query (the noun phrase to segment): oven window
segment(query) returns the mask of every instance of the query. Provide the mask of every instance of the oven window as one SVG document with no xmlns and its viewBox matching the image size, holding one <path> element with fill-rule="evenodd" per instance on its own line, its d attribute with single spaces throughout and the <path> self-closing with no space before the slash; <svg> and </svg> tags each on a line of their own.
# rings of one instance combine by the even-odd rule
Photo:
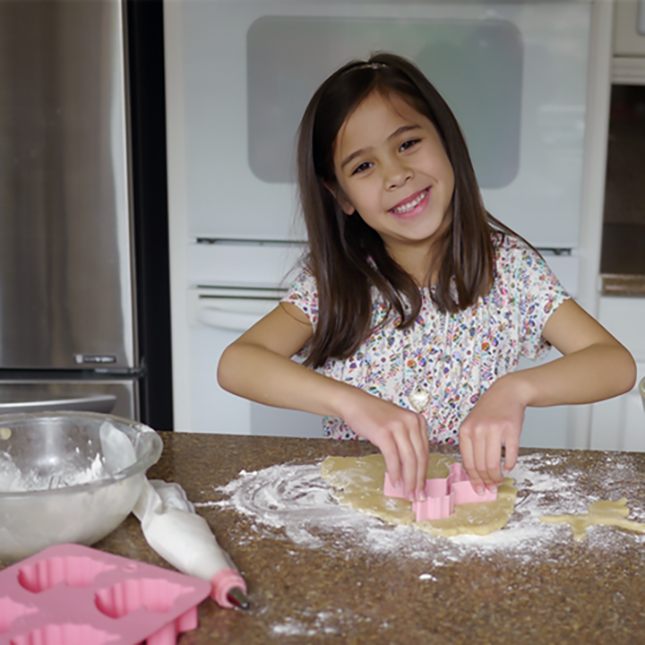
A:
<svg viewBox="0 0 645 645">
<path fill-rule="evenodd" d="M 522 37 L 516 26 L 506 20 L 411 20 L 298 17 L 263 17 L 252 23 L 247 32 L 247 63 L 249 164 L 256 177 L 268 183 L 287 183 L 294 180 L 294 151 L 296 130 L 307 103 L 318 86 L 332 71 L 353 58 L 365 58 L 371 52 L 381 50 L 397 53 L 414 61 L 442 94 L 454 112 L 465 135 L 480 186 L 484 189 L 500 189 L 511 183 L 519 171 L 523 51 Z"/>
</svg>

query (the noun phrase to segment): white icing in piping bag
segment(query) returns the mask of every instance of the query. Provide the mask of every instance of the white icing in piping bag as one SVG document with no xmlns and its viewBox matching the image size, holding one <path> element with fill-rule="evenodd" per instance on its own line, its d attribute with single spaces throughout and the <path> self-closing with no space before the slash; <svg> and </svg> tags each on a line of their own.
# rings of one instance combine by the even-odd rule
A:
<svg viewBox="0 0 645 645">
<path fill-rule="evenodd" d="M 249 608 L 246 583 L 226 552 L 222 550 L 204 518 L 195 513 L 193 504 L 189 501 L 183 488 L 179 484 L 146 479 L 140 495 L 134 508 L 133 512 L 140 521 L 143 533 L 150 546 L 165 560 L 182 572 L 211 582 L 212 588 L 211 596 L 221 607 L 239 607 L 245 609 Z"/>
</svg>

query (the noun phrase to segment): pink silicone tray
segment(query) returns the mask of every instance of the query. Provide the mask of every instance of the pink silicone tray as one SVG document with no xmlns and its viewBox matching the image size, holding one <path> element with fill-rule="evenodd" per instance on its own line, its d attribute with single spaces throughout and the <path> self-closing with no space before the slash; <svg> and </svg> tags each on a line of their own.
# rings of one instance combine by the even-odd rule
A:
<svg viewBox="0 0 645 645">
<path fill-rule="evenodd" d="M 481 495 L 475 491 L 466 472 L 460 463 L 456 462 L 449 466 L 450 473 L 447 478 L 427 479 L 425 487 L 426 501 L 413 501 L 413 510 L 416 515 L 416 521 L 445 518 L 453 514 L 455 505 L 460 504 L 493 501 L 497 499 L 497 490 L 491 492 L 486 490 Z M 403 490 L 394 487 L 387 473 L 385 474 L 384 495 L 390 497 L 404 498 Z"/>
<path fill-rule="evenodd" d="M 0 571 L 0 645 L 134 645 L 145 642 L 149 645 L 175 645 L 178 634 L 197 628 L 197 605 L 210 594 L 211 588 L 208 582 L 179 573 L 75 544 L 64 544 L 51 547 Z"/>
</svg>

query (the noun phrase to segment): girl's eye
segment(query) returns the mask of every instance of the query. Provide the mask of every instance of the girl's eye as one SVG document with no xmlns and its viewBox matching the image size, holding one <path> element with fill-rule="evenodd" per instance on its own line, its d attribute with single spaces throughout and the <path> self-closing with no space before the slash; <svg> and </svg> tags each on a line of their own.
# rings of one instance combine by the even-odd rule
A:
<svg viewBox="0 0 645 645">
<path fill-rule="evenodd" d="M 420 139 L 413 139 L 415 140 L 410 140 L 406 141 L 400 146 L 400 150 L 404 151 L 409 149 L 413 147 L 418 143 L 419 143 Z"/>
<path fill-rule="evenodd" d="M 367 162 L 362 162 L 358 167 L 353 170 L 352 175 L 363 172 L 367 170 L 371 167 L 371 163 Z"/>
</svg>

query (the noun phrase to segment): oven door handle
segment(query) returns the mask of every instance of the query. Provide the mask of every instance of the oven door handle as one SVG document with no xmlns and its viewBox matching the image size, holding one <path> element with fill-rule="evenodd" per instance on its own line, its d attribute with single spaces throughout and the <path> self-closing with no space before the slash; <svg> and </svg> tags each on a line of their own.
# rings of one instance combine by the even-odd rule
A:
<svg viewBox="0 0 645 645">
<path fill-rule="evenodd" d="M 202 324 L 207 326 L 230 331 L 243 332 L 247 330 L 276 307 L 279 302 L 278 298 L 254 299 L 200 298 L 195 318 Z"/>
</svg>

